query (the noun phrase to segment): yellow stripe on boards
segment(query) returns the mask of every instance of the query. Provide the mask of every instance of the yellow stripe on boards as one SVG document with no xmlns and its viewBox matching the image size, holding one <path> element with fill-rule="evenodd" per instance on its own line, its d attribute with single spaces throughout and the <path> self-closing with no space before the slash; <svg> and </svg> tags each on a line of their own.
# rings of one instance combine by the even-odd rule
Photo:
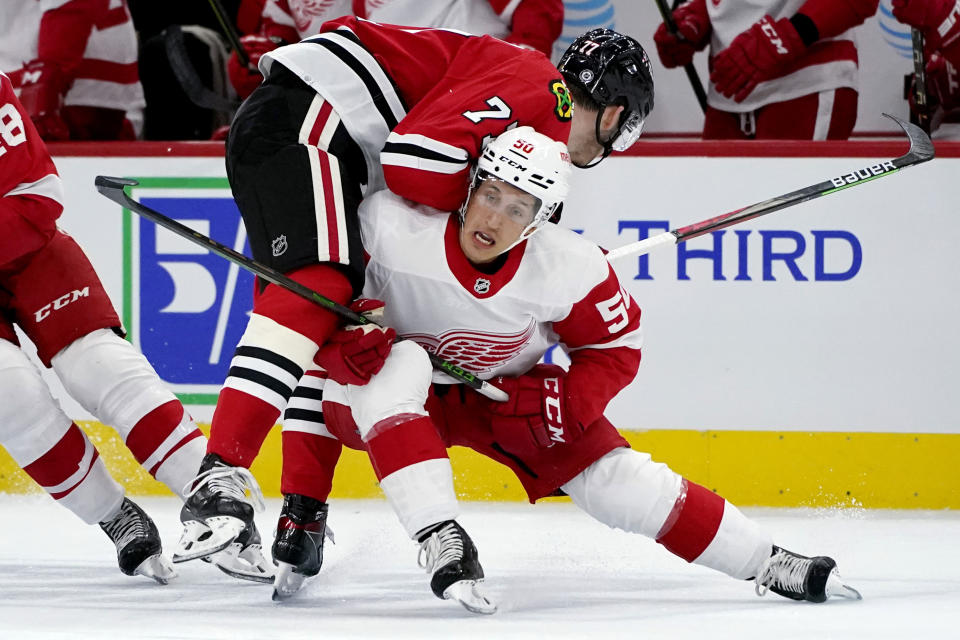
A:
<svg viewBox="0 0 960 640">
<path fill-rule="evenodd" d="M 937 434 L 654 430 L 623 433 L 634 449 L 651 453 L 655 461 L 667 463 L 677 472 L 742 506 L 960 509 L 960 434 Z M 471 451 L 457 447 L 450 451 L 458 494 L 464 500 L 513 501 L 526 499 L 518 480 L 506 468 Z M 112 430 L 98 423 L 79 423 L 100 451 L 112 475 L 133 495 L 170 495 L 166 488 L 143 471 Z M 331 498 L 373 498 L 382 496 L 365 453 L 344 449 L 336 473 Z M 280 429 L 273 429 L 252 468 L 266 496 L 279 497 L 281 457 Z M 0 492 L 15 493 L 40 492 L 39 488 L 0 447 Z M 209 426 L 202 425 L 203 432 L 209 433 Z"/>
</svg>

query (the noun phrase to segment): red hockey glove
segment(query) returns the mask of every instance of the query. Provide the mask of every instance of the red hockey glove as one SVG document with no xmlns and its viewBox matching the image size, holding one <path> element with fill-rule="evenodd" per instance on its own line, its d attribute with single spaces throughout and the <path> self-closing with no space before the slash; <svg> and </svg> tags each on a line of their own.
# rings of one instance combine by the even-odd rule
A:
<svg viewBox="0 0 960 640">
<path fill-rule="evenodd" d="M 774 21 L 769 15 L 763 18 L 733 40 L 731 45 L 715 56 L 710 78 L 719 93 L 741 103 L 759 83 L 782 75 L 792 63 L 804 53 L 806 47 L 796 29 L 787 18 Z"/>
<path fill-rule="evenodd" d="M 929 58 L 926 68 L 928 91 L 934 95 L 944 109 L 949 111 L 960 107 L 960 71 L 940 54 L 934 53 Z"/>
<path fill-rule="evenodd" d="M 265 54 L 279 47 L 281 43 L 278 39 L 253 34 L 241 37 L 240 41 L 249 57 L 249 65 L 245 66 L 241 63 L 236 50 L 232 53 L 228 61 L 227 70 L 230 81 L 240 98 L 246 99 L 259 85 L 264 80 L 258 69 L 259 59 Z"/>
<path fill-rule="evenodd" d="M 711 25 L 704 0 L 690 0 L 677 8 L 672 14 L 677 27 L 677 36 L 670 32 L 664 23 L 660 24 L 654 35 L 654 40 L 661 61 L 666 68 L 678 67 L 691 63 L 695 52 L 701 50 L 709 43 L 711 31 Z"/>
<path fill-rule="evenodd" d="M 63 96 L 69 87 L 69 81 L 56 65 L 38 60 L 34 60 L 25 66 L 22 73 L 20 101 L 36 127 L 41 138 L 47 141 L 66 140 L 70 139 L 70 131 L 61 114 L 63 103 Z"/>
<path fill-rule="evenodd" d="M 507 392 L 510 397 L 505 403 L 491 402 L 489 408 L 491 414 L 491 428 L 498 443 L 508 450 L 518 454 L 534 453 L 538 450 L 569 443 L 579 438 L 585 428 L 568 409 L 565 382 L 566 371 L 555 365 L 538 365 L 526 374 L 518 377 L 502 376 L 492 380 L 493 384 Z"/>
<path fill-rule="evenodd" d="M 329 340 L 320 349 L 314 359 L 316 363 L 327 371 L 329 377 L 338 383 L 360 386 L 367 384 L 372 376 L 381 370 L 397 335 L 394 329 L 381 327 L 375 324 L 365 325 L 350 325 L 333 334 Z M 349 308 L 371 319 L 382 317 L 383 302 L 377 300 L 361 299 L 354 302 Z"/>
<path fill-rule="evenodd" d="M 927 45 L 937 50 L 943 46 L 949 46 L 960 38 L 960 0 L 892 0 L 892 9 L 894 16 L 900 21 L 917 28 L 923 32 Z"/>
</svg>

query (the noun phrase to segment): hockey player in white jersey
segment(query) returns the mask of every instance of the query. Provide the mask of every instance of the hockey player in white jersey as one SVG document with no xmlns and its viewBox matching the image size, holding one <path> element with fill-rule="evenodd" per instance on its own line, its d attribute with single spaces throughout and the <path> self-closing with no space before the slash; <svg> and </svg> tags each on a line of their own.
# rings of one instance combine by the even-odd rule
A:
<svg viewBox="0 0 960 640">
<path fill-rule="evenodd" d="M 599 247 L 575 233 L 554 224 L 567 192 L 569 161 L 565 147 L 525 126 L 503 133 L 486 147 L 473 174 L 470 194 L 460 213 L 445 215 L 382 191 L 360 207 L 365 246 L 370 255 L 363 295 L 385 301 L 383 320 L 407 340 L 396 344 L 385 360 L 337 361 L 337 348 L 327 345 L 317 361 L 329 371 L 322 398 L 323 421 L 310 424 L 303 413 L 283 427 L 314 435 L 310 446 L 300 447 L 300 458 L 314 457 L 313 475 L 307 459 L 285 460 L 285 487 L 310 495 L 313 483 L 328 484 L 340 443 L 368 451 L 382 488 L 408 534 L 419 542 L 436 596 L 455 599 L 472 611 L 490 614 L 497 609 L 479 584 L 483 577 L 475 545 L 456 519 L 459 513 L 446 446 L 467 446 L 513 469 L 532 502 L 549 495 L 567 494 L 582 509 L 606 525 L 651 537 L 679 557 L 741 579 L 754 579 L 760 596 L 769 589 L 790 599 L 822 602 L 832 595 L 859 598 L 859 593 L 841 583 L 832 558 L 801 556 L 774 545 L 771 536 L 721 497 L 651 460 L 650 454 L 634 451 L 603 415 L 607 403 L 635 377 L 641 359 L 640 309 L 622 287 Z M 509 402 L 495 403 L 431 370 L 424 347 L 509 391 Z M 570 356 L 570 369 L 538 363 L 547 349 L 558 341 Z M 363 328 L 347 328 L 334 343 L 360 338 Z M 291 592 L 284 580 L 297 569 L 280 567 L 277 588 Z M 316 389 L 316 377 L 301 383 Z"/>
</svg>

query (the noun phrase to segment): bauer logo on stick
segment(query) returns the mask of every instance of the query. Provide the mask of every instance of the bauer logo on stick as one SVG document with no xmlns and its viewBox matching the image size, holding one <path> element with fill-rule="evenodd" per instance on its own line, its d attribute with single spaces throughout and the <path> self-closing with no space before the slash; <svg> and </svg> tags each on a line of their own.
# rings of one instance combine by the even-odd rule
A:
<svg viewBox="0 0 960 640">
<path fill-rule="evenodd" d="M 874 178 L 898 169 L 891 160 L 838 177 L 830 179 L 837 188 L 842 187 L 862 181 Z"/>
</svg>

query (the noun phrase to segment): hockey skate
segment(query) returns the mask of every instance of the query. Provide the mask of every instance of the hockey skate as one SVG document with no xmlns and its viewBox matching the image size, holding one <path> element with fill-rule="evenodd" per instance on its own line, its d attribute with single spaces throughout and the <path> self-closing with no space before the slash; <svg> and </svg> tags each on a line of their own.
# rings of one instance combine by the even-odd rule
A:
<svg viewBox="0 0 960 640">
<path fill-rule="evenodd" d="M 119 567 L 124 574 L 132 576 L 141 575 L 148 577 L 161 584 L 166 584 L 177 575 L 168 559 L 162 555 L 162 548 L 158 530 L 151 518 L 137 505 L 125 497 L 119 511 L 112 519 L 98 523 L 101 528 L 116 546 Z"/>
<path fill-rule="evenodd" d="M 272 549 L 273 558 L 278 567 L 274 584 L 273 600 L 278 601 L 288 598 L 296 593 L 301 587 L 306 578 L 317 575 L 322 565 L 324 538 L 329 536 L 333 542 L 332 533 L 327 530 L 326 523 L 329 505 L 318 500 L 298 494 L 286 494 L 284 498 L 284 502 L 277 527 L 276 537 Z"/>
<path fill-rule="evenodd" d="M 255 479 L 247 468 L 227 466 L 217 454 L 207 454 L 204 458 L 197 476 L 186 490 L 186 507 L 189 519 L 184 521 L 184 530 L 173 554 L 173 562 L 179 563 L 207 556 L 225 550 L 252 524 L 255 510 L 264 509 L 262 494 Z M 245 495 L 248 488 L 250 492 L 250 500 Z"/>
<path fill-rule="evenodd" d="M 431 581 L 431 589 L 438 598 L 455 600 L 471 612 L 483 614 L 493 614 L 497 609 L 493 601 L 485 595 L 482 585 L 484 575 L 475 545 L 461 526 L 454 519 L 437 524 L 423 532 L 419 538 L 421 546 L 418 556 L 418 564 L 432 574 Z"/>
<path fill-rule="evenodd" d="M 755 588 L 757 595 L 763 596 L 768 589 L 779 595 L 792 599 L 820 603 L 833 596 L 857 600 L 862 599 L 861 593 L 844 583 L 840 577 L 834 559 L 824 556 L 820 556 L 809 558 L 775 546 L 771 554 L 764 564 L 755 580 L 756 584 Z"/>
<path fill-rule="evenodd" d="M 234 578 L 269 584 L 273 582 L 274 576 L 273 566 L 263 557 L 261 545 L 261 538 L 255 523 L 251 522 L 234 541 L 228 544 L 223 550 L 201 558 L 205 562 L 213 564 L 226 574 Z M 205 527 L 209 532 L 209 527 L 192 515 L 188 508 L 184 506 L 181 511 L 181 521 L 185 523 L 193 521 L 198 530 Z"/>
</svg>

